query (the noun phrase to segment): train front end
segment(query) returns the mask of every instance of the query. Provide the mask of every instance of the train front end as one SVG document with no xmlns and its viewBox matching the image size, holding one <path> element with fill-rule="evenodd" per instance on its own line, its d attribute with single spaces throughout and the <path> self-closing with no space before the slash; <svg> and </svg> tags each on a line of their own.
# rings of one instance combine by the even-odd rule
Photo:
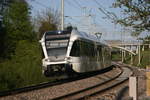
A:
<svg viewBox="0 0 150 100">
<path fill-rule="evenodd" d="M 45 32 L 41 40 L 40 41 L 44 55 L 44 59 L 42 61 L 43 68 L 43 72 L 45 76 L 53 76 L 59 73 L 61 73 L 65 71 L 68 66 L 66 60 L 65 60 L 67 52 L 68 44 L 69 46 L 69 41 L 71 33 L 72 32 L 66 31 L 52 31 L 48 32 Z"/>
</svg>

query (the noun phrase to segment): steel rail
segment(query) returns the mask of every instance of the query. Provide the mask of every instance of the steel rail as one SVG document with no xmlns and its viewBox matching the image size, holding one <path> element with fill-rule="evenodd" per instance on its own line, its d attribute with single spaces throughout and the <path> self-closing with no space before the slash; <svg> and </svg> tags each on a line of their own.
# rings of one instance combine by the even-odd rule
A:
<svg viewBox="0 0 150 100">
<path fill-rule="evenodd" d="M 111 70 L 114 66 L 112 66 L 110 67 L 100 71 L 86 73 L 78 76 L 76 77 L 67 78 L 58 80 L 51 82 L 46 82 L 38 84 L 32 85 L 33 86 L 28 86 L 20 88 L 9 90 L 0 92 L 0 98 L 6 96 L 15 95 L 21 93 L 23 93 L 31 91 L 40 89 L 49 87 L 57 85 L 63 84 L 67 83 L 66 84 L 70 82 L 80 80 L 85 78 L 92 77 L 92 76 L 107 72 L 107 71 Z"/>
<path fill-rule="evenodd" d="M 108 90 L 126 81 L 127 79 L 128 81 L 128 77 L 123 79 L 119 81 L 116 81 L 117 78 L 121 78 L 120 77 L 123 73 L 123 69 L 120 67 L 122 71 L 121 72 L 120 74 L 119 74 L 115 77 L 107 81 L 96 85 L 82 90 L 72 93 L 58 97 L 57 97 L 52 100 L 58 100 L 65 99 L 72 100 L 71 98 L 74 96 L 78 95 L 79 94 L 80 96 L 80 93 L 84 93 L 85 92 L 93 90 L 91 89 L 96 89 L 97 87 L 101 87 L 105 85 L 110 83 L 110 82 L 114 81 L 114 83 L 112 85 L 108 86 L 105 88 L 103 88 L 95 92 L 87 94 L 86 95 L 73 98 L 73 100 L 77 100 L 81 100 L 86 98 L 97 94 Z M 129 75 L 133 75 L 132 69 L 129 67 L 127 68 L 130 70 L 131 74 Z"/>
<path fill-rule="evenodd" d="M 77 94 L 82 93 L 90 90 L 97 87 L 107 83 L 117 78 L 123 73 L 123 69 L 120 67 L 121 72 L 116 76 L 104 82 L 98 84 L 84 89 L 71 93 L 61 96 L 51 99 L 54 100 L 59 100 L 64 99 L 72 97 L 70 96 L 79 95 Z M 77 100 L 80 99 L 79 100 L 88 96 L 89 95 L 86 95 L 83 97 L 78 98 Z M 67 99 L 69 100 L 71 99 Z M 73 99 L 75 100 L 76 100 L 76 99 Z"/>
</svg>

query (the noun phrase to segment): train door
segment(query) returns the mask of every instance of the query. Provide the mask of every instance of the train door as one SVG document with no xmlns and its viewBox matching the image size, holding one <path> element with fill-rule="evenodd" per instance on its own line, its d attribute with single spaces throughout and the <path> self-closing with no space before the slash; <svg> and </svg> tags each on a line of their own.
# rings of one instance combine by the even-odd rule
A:
<svg viewBox="0 0 150 100">
<path fill-rule="evenodd" d="M 102 68 L 106 67 L 105 66 L 105 47 L 106 46 L 102 45 Z"/>
<path fill-rule="evenodd" d="M 108 67 L 110 64 L 110 51 L 108 47 L 104 45 L 103 48 L 103 54 L 102 52 L 103 60 L 103 67 Z"/>
<path fill-rule="evenodd" d="M 103 58 L 102 45 L 98 45 L 97 49 L 97 53 L 98 63 L 98 68 L 101 69 L 103 68 Z"/>
<path fill-rule="evenodd" d="M 109 47 L 104 48 L 106 49 L 105 52 L 105 59 L 108 59 L 106 60 L 105 61 L 107 68 L 111 63 L 111 52 Z"/>
</svg>

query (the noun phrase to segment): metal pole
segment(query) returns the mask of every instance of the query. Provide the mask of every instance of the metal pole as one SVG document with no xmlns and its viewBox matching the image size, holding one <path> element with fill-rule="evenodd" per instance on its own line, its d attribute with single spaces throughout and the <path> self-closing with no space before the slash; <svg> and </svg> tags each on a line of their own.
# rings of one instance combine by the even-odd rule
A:
<svg viewBox="0 0 150 100">
<path fill-rule="evenodd" d="M 132 53 L 130 53 L 131 57 L 131 66 L 133 63 L 133 57 Z M 132 45 L 130 48 L 131 52 L 132 50 Z"/>
<path fill-rule="evenodd" d="M 142 51 L 144 51 L 145 47 L 144 49 L 144 44 L 142 47 Z"/>
<path fill-rule="evenodd" d="M 64 0 L 61 0 L 61 30 L 64 30 Z"/>
<path fill-rule="evenodd" d="M 124 55 L 123 50 L 121 50 L 122 56 L 122 62 L 124 62 Z"/>
<path fill-rule="evenodd" d="M 139 52 L 138 61 L 138 65 L 142 64 L 141 63 L 141 55 L 140 44 L 139 45 L 139 50 L 138 54 Z"/>
<path fill-rule="evenodd" d="M 126 58 L 126 51 L 124 51 L 124 58 Z M 126 46 L 123 47 L 126 49 Z"/>
</svg>

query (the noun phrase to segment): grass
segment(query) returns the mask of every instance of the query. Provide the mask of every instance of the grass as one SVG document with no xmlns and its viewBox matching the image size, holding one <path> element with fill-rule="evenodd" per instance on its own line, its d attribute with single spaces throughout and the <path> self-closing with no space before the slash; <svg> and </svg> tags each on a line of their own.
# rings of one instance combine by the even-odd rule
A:
<svg viewBox="0 0 150 100">
<path fill-rule="evenodd" d="M 28 86 L 34 84 L 38 84 L 42 82 L 51 81 L 53 80 L 49 78 L 46 78 L 42 73 L 41 56 L 41 52 L 39 44 L 36 42 L 31 43 L 27 41 L 20 41 L 17 45 L 14 56 L 13 54 L 12 57 L 12 59 L 6 60 L 0 63 L 0 91 L 8 90 L 12 89 L 17 88 Z"/>
<path fill-rule="evenodd" d="M 134 56 L 133 57 L 133 65 L 138 67 L 145 68 L 147 67 L 145 66 L 150 66 L 150 48 L 148 51 L 148 49 L 144 51 L 141 51 L 141 63 L 139 66 L 138 61 L 138 55 Z M 121 54 L 117 53 L 113 54 L 112 55 L 112 60 L 115 61 L 121 61 Z M 124 63 L 131 64 L 131 57 L 128 53 L 125 58 L 125 59 Z"/>
</svg>

